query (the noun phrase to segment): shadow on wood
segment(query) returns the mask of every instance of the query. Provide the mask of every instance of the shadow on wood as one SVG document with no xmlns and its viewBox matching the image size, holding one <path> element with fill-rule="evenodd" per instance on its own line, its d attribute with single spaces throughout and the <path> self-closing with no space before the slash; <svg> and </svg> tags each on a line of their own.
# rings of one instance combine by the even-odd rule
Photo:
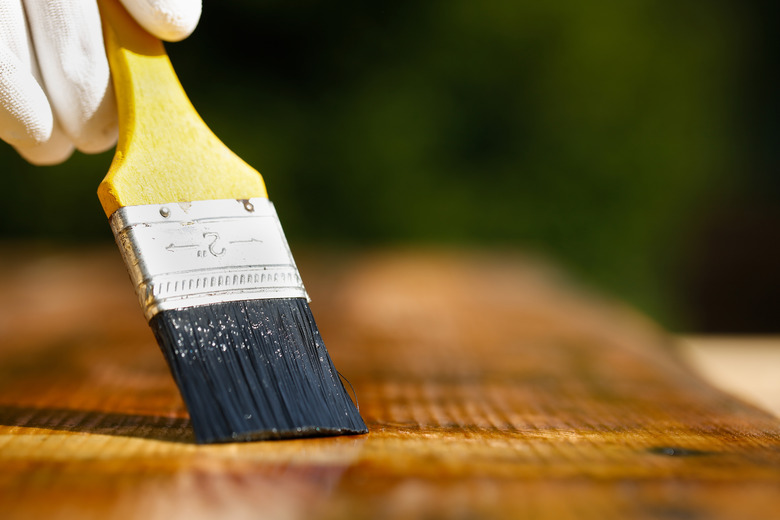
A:
<svg viewBox="0 0 780 520">
<path fill-rule="evenodd" d="M 194 443 L 194 436 L 188 418 L 112 413 L 82 410 L 26 407 L 0 406 L 0 425 L 10 428 L 39 429 L 96 435 L 106 435 L 138 438 L 171 442 L 179 442 Z"/>
</svg>

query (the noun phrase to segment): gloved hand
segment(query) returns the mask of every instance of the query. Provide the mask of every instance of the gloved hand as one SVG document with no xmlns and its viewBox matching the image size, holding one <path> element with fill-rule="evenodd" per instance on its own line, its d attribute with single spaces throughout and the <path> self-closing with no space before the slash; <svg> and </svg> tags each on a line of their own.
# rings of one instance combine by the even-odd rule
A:
<svg viewBox="0 0 780 520">
<path fill-rule="evenodd" d="M 95 0 L 0 0 L 0 138 L 13 146 L 25 159 L 34 164 L 56 164 L 64 161 L 72 154 L 74 147 L 85 153 L 98 153 L 113 147 L 117 137 L 117 113 L 103 41 L 98 8 Z M 163 40 L 178 41 L 188 36 L 198 23 L 201 12 L 201 0 L 121 0 L 128 11 L 149 32 Z"/>
</svg>

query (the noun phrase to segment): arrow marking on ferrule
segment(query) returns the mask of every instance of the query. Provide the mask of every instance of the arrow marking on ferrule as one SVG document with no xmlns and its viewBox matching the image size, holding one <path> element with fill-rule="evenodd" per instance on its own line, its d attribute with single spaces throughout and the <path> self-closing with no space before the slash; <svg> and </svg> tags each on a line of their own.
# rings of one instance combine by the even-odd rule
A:
<svg viewBox="0 0 780 520">
<path fill-rule="evenodd" d="M 187 249 L 200 247 L 196 244 L 184 245 L 175 245 L 174 243 L 170 243 L 165 249 L 170 252 L 175 252 L 175 249 Z"/>
</svg>

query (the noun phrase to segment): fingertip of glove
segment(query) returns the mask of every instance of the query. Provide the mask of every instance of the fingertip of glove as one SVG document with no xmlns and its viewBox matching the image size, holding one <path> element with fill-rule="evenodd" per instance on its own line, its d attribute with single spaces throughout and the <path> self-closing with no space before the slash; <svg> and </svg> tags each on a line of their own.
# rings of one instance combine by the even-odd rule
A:
<svg viewBox="0 0 780 520">
<path fill-rule="evenodd" d="M 59 131 L 54 131 L 51 138 L 46 142 L 41 144 L 25 145 L 14 145 L 14 147 L 21 156 L 30 163 L 37 166 L 51 166 L 63 163 L 73 154 L 74 147 L 66 137 Z"/>
<path fill-rule="evenodd" d="M 69 137 L 58 128 L 52 133 L 52 137 L 46 142 L 38 144 L 14 144 L 13 146 L 24 159 L 36 166 L 50 166 L 63 163 L 72 155 L 75 149 L 87 154 L 95 154 L 104 152 L 112 148 L 116 143 L 118 134 L 116 125 L 105 128 L 98 132 L 93 132 L 80 136 L 75 146 Z"/>
<path fill-rule="evenodd" d="M 71 94 L 72 102 L 60 102 L 55 105 L 59 126 L 67 137 L 79 151 L 90 154 L 103 152 L 112 147 L 116 143 L 118 134 L 118 114 L 113 89 L 110 88 L 110 77 L 105 82 L 96 82 L 94 86 L 88 83 L 83 84 L 84 88 L 72 90 Z M 81 93 L 82 99 L 78 99 L 77 93 Z"/>
<path fill-rule="evenodd" d="M 118 135 L 117 127 L 115 126 L 111 129 L 107 129 L 97 135 L 93 135 L 82 139 L 76 143 L 76 148 L 83 153 L 92 154 L 101 153 L 106 151 L 113 147 L 116 144 Z"/>
<path fill-rule="evenodd" d="M 16 149 L 20 156 L 30 163 L 36 166 L 53 166 L 58 165 L 66 161 L 73 154 L 73 148 L 70 148 L 66 153 L 56 153 L 52 154 L 46 153 L 42 153 L 37 150 L 17 148 Z"/>
<path fill-rule="evenodd" d="M 171 42 L 183 40 L 193 32 L 199 22 L 202 10 L 202 0 L 122 0 L 123 4 L 136 20 L 149 32 L 160 39 Z"/>
</svg>

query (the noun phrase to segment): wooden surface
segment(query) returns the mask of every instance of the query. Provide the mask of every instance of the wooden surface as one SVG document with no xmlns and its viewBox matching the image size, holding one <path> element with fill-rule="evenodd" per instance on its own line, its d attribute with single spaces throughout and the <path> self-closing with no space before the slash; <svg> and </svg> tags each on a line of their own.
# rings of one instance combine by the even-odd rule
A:
<svg viewBox="0 0 780 520">
<path fill-rule="evenodd" d="M 686 335 L 677 338 L 680 351 L 684 359 L 704 378 L 715 386 L 741 398 L 780 417 L 780 336 L 734 336 Z"/>
<path fill-rule="evenodd" d="M 211 446 L 194 446 L 187 416 L 136 302 L 117 253 L 110 249 L 69 251 L 6 246 L 0 249 L 0 512 L 1 518 L 282 518 L 354 518 L 735 519 L 780 517 L 780 420 L 715 389 L 687 369 L 675 356 L 668 337 L 632 311 L 576 290 L 552 271 L 516 256 L 435 252 L 399 252 L 345 257 L 296 253 L 324 337 L 337 367 L 353 384 L 370 433 L 363 436 Z"/>
</svg>

